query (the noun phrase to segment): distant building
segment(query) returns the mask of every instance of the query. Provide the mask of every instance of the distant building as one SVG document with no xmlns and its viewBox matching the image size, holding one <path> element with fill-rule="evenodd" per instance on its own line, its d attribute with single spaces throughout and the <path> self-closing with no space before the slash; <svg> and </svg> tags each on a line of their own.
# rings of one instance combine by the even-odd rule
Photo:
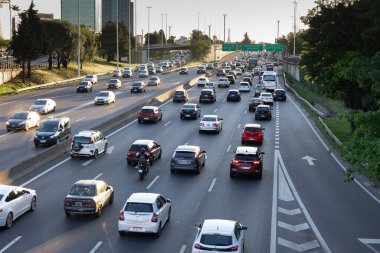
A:
<svg viewBox="0 0 380 253">
<path fill-rule="evenodd" d="M 177 41 L 176 39 L 176 43 L 183 44 L 189 43 L 188 42 L 188 38 L 184 36 L 180 36 L 180 37 Z"/>
<path fill-rule="evenodd" d="M 37 15 L 40 19 L 41 20 L 47 20 L 49 21 L 54 20 L 54 16 L 53 13 L 37 13 Z"/>
<path fill-rule="evenodd" d="M 117 14 L 116 9 L 118 9 L 118 18 L 119 22 L 123 22 L 127 27 L 128 30 L 129 28 L 129 22 L 131 22 L 130 27 L 132 36 L 134 33 L 134 3 L 129 0 L 118 0 L 118 4 L 118 8 L 116 8 L 116 2 L 117 0 L 103 0 L 102 3 L 102 25 L 103 25 L 110 21 L 115 22 L 117 18 Z M 129 16 L 129 12 L 130 14 L 130 19 Z"/>
<path fill-rule="evenodd" d="M 139 45 L 143 45 L 144 41 L 144 39 L 142 35 L 137 35 L 135 36 L 136 44 Z"/>
<path fill-rule="evenodd" d="M 80 12 L 80 24 L 84 24 L 86 26 L 91 30 L 95 31 L 97 33 L 101 32 L 102 22 L 102 10 L 101 12 L 102 4 L 102 0 L 79 0 L 80 6 L 79 8 Z M 61 19 L 69 22 L 75 25 L 79 24 L 78 23 L 78 0 L 61 0 Z"/>
</svg>

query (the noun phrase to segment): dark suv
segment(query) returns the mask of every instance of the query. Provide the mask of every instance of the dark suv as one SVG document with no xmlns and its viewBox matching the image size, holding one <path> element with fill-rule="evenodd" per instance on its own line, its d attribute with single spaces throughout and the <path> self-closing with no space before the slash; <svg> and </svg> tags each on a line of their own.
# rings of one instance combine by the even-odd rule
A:
<svg viewBox="0 0 380 253">
<path fill-rule="evenodd" d="M 131 146 L 127 154 L 126 160 L 128 165 L 137 164 L 138 160 L 138 155 L 142 148 L 146 149 L 145 150 L 149 155 L 149 159 L 150 165 L 152 165 L 154 161 L 161 158 L 161 156 L 162 152 L 161 147 L 158 143 L 153 140 L 136 140 Z"/>
<path fill-rule="evenodd" d="M 162 110 L 157 107 L 153 106 L 144 106 L 141 110 L 138 115 L 138 123 L 142 123 L 146 121 L 157 122 L 161 120 L 162 120 Z"/>
<path fill-rule="evenodd" d="M 212 103 L 216 101 L 216 95 L 213 89 L 203 89 L 201 92 L 199 99 L 199 103 L 206 102 L 210 102 Z"/>
<path fill-rule="evenodd" d="M 273 100 L 276 101 L 286 101 L 286 94 L 285 90 L 281 89 L 275 89 L 275 90 L 273 94 Z"/>
<path fill-rule="evenodd" d="M 272 116 L 271 112 L 270 107 L 269 105 L 258 105 L 255 112 L 255 120 L 259 120 L 264 119 L 271 120 Z"/>
<path fill-rule="evenodd" d="M 189 103 L 185 103 L 187 104 L 184 104 L 180 112 L 180 117 L 181 119 L 190 118 L 197 119 L 201 114 L 201 109 L 199 105 L 197 104 Z"/>
<path fill-rule="evenodd" d="M 173 95 L 173 102 L 186 102 L 190 99 L 189 98 L 188 94 L 186 90 L 176 90 Z"/>
<path fill-rule="evenodd" d="M 232 90 L 229 90 L 227 97 L 227 102 L 230 101 L 238 101 L 238 103 L 241 99 L 240 91 L 235 89 L 230 89 Z"/>
<path fill-rule="evenodd" d="M 205 166 L 205 153 L 207 153 L 198 146 L 182 145 L 183 146 L 178 146 L 177 148 L 174 152 L 174 154 L 171 161 L 171 173 L 175 173 L 179 170 L 189 170 L 193 171 L 197 174 L 199 174 L 202 167 Z"/>
<path fill-rule="evenodd" d="M 235 77 L 232 75 L 228 75 L 226 76 L 230 83 L 231 84 L 235 84 Z"/>
<path fill-rule="evenodd" d="M 71 130 L 70 119 L 66 117 L 62 118 L 56 118 L 46 119 L 40 126 L 37 130 L 34 137 L 34 143 L 36 147 L 45 145 L 49 146 L 54 145 L 64 140 L 68 140 L 71 135 Z"/>
</svg>

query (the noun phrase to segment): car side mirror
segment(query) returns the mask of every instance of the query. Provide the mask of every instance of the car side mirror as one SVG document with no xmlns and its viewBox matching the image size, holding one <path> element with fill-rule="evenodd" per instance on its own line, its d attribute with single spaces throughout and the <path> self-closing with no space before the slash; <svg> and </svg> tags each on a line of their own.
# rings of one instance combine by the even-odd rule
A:
<svg viewBox="0 0 380 253">
<path fill-rule="evenodd" d="M 223 118 L 220 118 L 220 120 L 223 120 Z"/>
<path fill-rule="evenodd" d="M 203 150 L 202 153 L 206 153 L 207 152 Z"/>
<path fill-rule="evenodd" d="M 109 190 L 111 190 L 111 188 L 112 187 L 108 186 L 106 188 L 107 192 Z"/>
<path fill-rule="evenodd" d="M 243 226 L 241 226 L 241 230 L 247 230 L 248 228 L 249 227 Z"/>
<path fill-rule="evenodd" d="M 60 132 L 62 132 L 64 130 L 61 128 L 57 130 Z"/>
<path fill-rule="evenodd" d="M 262 152 L 260 153 L 264 155 L 265 153 L 266 152 Z"/>
<path fill-rule="evenodd" d="M 201 227 L 202 229 L 202 224 L 197 224 L 193 226 L 195 227 L 194 228 L 200 229 Z"/>
<path fill-rule="evenodd" d="M 265 128 L 262 128 L 262 130 L 265 130 Z"/>
<path fill-rule="evenodd" d="M 167 204 L 168 203 L 171 203 L 171 200 L 170 199 L 166 199 Z"/>
</svg>

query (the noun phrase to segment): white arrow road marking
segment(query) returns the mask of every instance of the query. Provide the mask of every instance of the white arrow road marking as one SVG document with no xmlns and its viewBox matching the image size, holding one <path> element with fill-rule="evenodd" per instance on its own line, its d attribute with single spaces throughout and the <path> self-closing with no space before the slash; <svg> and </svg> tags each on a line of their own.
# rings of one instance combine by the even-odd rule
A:
<svg viewBox="0 0 380 253">
<path fill-rule="evenodd" d="M 307 160 L 307 161 L 310 166 L 314 166 L 315 165 L 313 161 L 317 159 L 314 158 L 309 156 L 306 156 L 301 159 Z"/>
<path fill-rule="evenodd" d="M 314 240 L 306 243 L 300 244 L 295 243 L 284 239 L 279 237 L 278 240 L 278 244 L 294 250 L 300 252 L 308 251 L 309 250 L 316 248 L 320 246 L 317 240 Z"/>
<path fill-rule="evenodd" d="M 278 212 L 288 215 L 292 216 L 295 215 L 302 213 L 300 212 L 302 211 L 298 208 L 291 210 L 279 207 L 278 208 Z"/>
<path fill-rule="evenodd" d="M 114 149 L 114 146 L 112 146 L 108 148 L 106 154 L 111 154 Z"/>
<path fill-rule="evenodd" d="M 297 225 L 293 225 L 280 221 L 278 221 L 278 226 L 285 229 L 290 230 L 294 232 L 297 232 L 305 230 L 310 228 L 308 224 L 306 223 L 299 224 Z"/>
<path fill-rule="evenodd" d="M 90 252 L 90 253 L 94 253 L 103 243 L 103 241 L 99 241 Z"/>
<path fill-rule="evenodd" d="M 376 253 L 380 253 L 380 252 L 370 245 L 368 244 L 380 244 L 380 239 L 376 239 L 362 238 L 358 238 L 358 240 L 364 244 L 374 252 Z"/>
<path fill-rule="evenodd" d="M 20 239 L 23 237 L 21 236 L 19 236 L 17 237 L 5 246 L 4 248 L 0 249 L 0 253 L 3 253 L 4 252 L 10 247 L 14 244 Z"/>
</svg>

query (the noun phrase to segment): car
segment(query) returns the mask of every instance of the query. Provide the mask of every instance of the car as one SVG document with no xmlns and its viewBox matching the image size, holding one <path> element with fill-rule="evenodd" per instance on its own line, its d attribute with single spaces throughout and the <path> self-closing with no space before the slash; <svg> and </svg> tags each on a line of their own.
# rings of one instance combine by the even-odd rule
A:
<svg viewBox="0 0 380 253">
<path fill-rule="evenodd" d="M 227 73 L 233 69 L 229 66 L 225 66 L 227 67 L 224 67 L 226 73 Z"/>
<path fill-rule="evenodd" d="M 31 128 L 34 127 L 38 127 L 40 124 L 40 118 L 39 114 L 33 111 L 20 111 L 22 112 L 17 112 L 9 118 L 10 119 L 6 122 L 6 126 L 8 133 L 12 130 L 14 131 L 19 130 L 23 130 L 27 131 Z"/>
<path fill-rule="evenodd" d="M 173 102 L 187 102 L 189 100 L 189 96 L 187 91 L 183 89 L 178 89 L 174 91 L 173 96 Z"/>
<path fill-rule="evenodd" d="M 199 74 L 206 74 L 206 67 L 204 66 L 200 66 L 198 67 L 197 68 L 196 73 Z"/>
<path fill-rule="evenodd" d="M 209 82 L 207 83 L 206 83 L 204 87 L 206 88 L 204 89 L 213 89 L 214 93 L 216 93 L 216 91 L 215 86 L 213 82 Z"/>
<path fill-rule="evenodd" d="M 219 78 L 218 83 L 218 87 L 221 88 L 228 88 L 230 84 L 230 82 L 228 78 L 224 77 L 223 78 Z"/>
<path fill-rule="evenodd" d="M 156 65 L 152 62 L 149 62 L 149 64 L 148 62 L 146 66 L 149 68 L 149 67 L 154 68 L 155 66 Z"/>
<path fill-rule="evenodd" d="M 98 217 L 101 216 L 103 209 L 106 205 L 112 205 L 114 200 L 114 191 L 113 187 L 109 185 L 105 182 L 100 180 L 79 180 L 73 184 L 64 200 L 64 210 L 66 217 L 70 217 L 73 214 L 94 214 Z"/>
<path fill-rule="evenodd" d="M 56 103 L 54 100 L 46 98 L 39 98 L 41 99 L 36 99 L 32 105 L 31 104 L 30 110 L 35 112 L 40 113 L 46 114 L 50 112 L 55 112 L 56 107 Z"/>
<path fill-rule="evenodd" d="M 260 84 L 258 84 L 257 86 L 256 84 L 255 91 L 255 97 L 259 97 L 261 94 L 261 93 L 266 91 L 265 86 Z"/>
<path fill-rule="evenodd" d="M 181 119 L 190 118 L 196 119 L 200 117 L 201 115 L 201 108 L 198 104 L 192 103 L 187 103 L 183 105 L 180 111 L 180 117 Z"/>
<path fill-rule="evenodd" d="M 273 71 L 274 70 L 274 66 L 271 64 L 267 64 L 266 69 L 268 71 Z"/>
<path fill-rule="evenodd" d="M 251 91 L 250 86 L 251 85 L 247 82 L 240 82 L 238 89 L 240 92 L 249 92 Z"/>
<path fill-rule="evenodd" d="M 286 101 L 286 93 L 284 89 L 275 89 L 273 95 L 273 100 L 276 101 Z"/>
<path fill-rule="evenodd" d="M 82 80 L 85 81 L 89 81 L 93 84 L 96 84 L 98 79 L 96 75 L 86 75 L 84 79 Z"/>
<path fill-rule="evenodd" d="M 228 73 L 228 75 L 232 75 L 235 79 L 237 78 L 237 74 L 235 70 L 230 70 Z"/>
<path fill-rule="evenodd" d="M 224 69 L 218 69 L 216 75 L 217 76 L 226 76 L 226 70 Z"/>
<path fill-rule="evenodd" d="M 122 77 L 125 78 L 129 78 L 133 77 L 133 73 L 131 69 L 124 69 L 123 72 Z"/>
<path fill-rule="evenodd" d="M 231 89 L 228 91 L 227 98 L 227 102 L 232 101 L 238 101 L 238 103 L 241 99 L 240 91 L 236 89 Z"/>
<path fill-rule="evenodd" d="M 37 195 L 35 190 L 30 189 L 22 187 L 10 185 L 0 185 L 0 227 L 4 227 L 8 229 L 12 227 L 14 221 L 25 213 L 31 211 L 35 211 L 37 206 Z"/>
<path fill-rule="evenodd" d="M 210 131 L 220 133 L 221 130 L 222 132 L 223 119 L 217 115 L 204 115 L 201 119 L 200 123 L 199 124 L 199 133 L 205 132 L 209 132 Z"/>
<path fill-rule="evenodd" d="M 121 81 L 118 79 L 110 79 L 107 83 L 107 89 L 120 89 L 121 87 Z"/>
<path fill-rule="evenodd" d="M 208 81 L 210 80 L 206 77 L 200 77 L 197 82 L 197 87 L 204 87 L 206 83 L 210 82 Z"/>
<path fill-rule="evenodd" d="M 162 120 L 162 111 L 159 107 L 153 106 L 144 106 L 140 111 L 138 114 L 138 123 L 142 123 L 148 121 L 150 121 L 156 123 Z"/>
<path fill-rule="evenodd" d="M 182 67 L 179 72 L 180 75 L 187 74 L 188 74 L 188 68 L 186 67 Z"/>
<path fill-rule="evenodd" d="M 253 69 L 253 74 L 255 75 L 259 75 L 260 73 L 260 68 L 257 67 Z"/>
<path fill-rule="evenodd" d="M 252 78 L 248 77 L 243 77 L 243 81 L 242 79 L 243 82 L 248 82 L 251 87 L 252 85 Z"/>
<path fill-rule="evenodd" d="M 211 102 L 212 103 L 216 102 L 216 95 L 213 89 L 202 89 L 201 93 L 199 97 L 199 103 L 207 102 Z"/>
<path fill-rule="evenodd" d="M 271 92 L 273 92 L 277 87 L 276 74 L 277 76 L 276 72 L 272 71 L 265 71 L 262 76 L 262 82 L 264 85 L 266 89 L 266 91 Z"/>
<path fill-rule="evenodd" d="M 156 74 L 155 68 L 152 66 L 148 66 L 148 71 L 149 75 Z"/>
<path fill-rule="evenodd" d="M 93 91 L 92 90 L 93 85 L 91 81 L 80 81 L 82 82 L 78 83 L 77 88 L 77 93 L 84 91 L 89 92 Z"/>
<path fill-rule="evenodd" d="M 205 165 L 206 158 L 205 154 L 206 152 L 199 146 L 185 145 L 181 145 L 176 148 L 172 157 L 171 162 L 170 170 L 172 174 L 179 171 L 180 170 L 190 170 L 198 174 L 200 173 L 200 169 L 204 167 Z"/>
<path fill-rule="evenodd" d="M 213 64 L 210 63 L 206 65 L 206 70 L 213 70 L 214 68 Z"/>
<path fill-rule="evenodd" d="M 271 93 L 267 92 L 262 92 L 259 97 L 263 100 L 264 104 L 268 105 L 273 106 L 273 97 Z"/>
<path fill-rule="evenodd" d="M 243 78 L 247 77 L 252 78 L 253 77 L 251 73 L 247 71 L 243 74 Z"/>
<path fill-rule="evenodd" d="M 156 73 L 162 73 L 163 71 L 163 67 L 161 66 L 156 66 L 155 69 Z"/>
<path fill-rule="evenodd" d="M 261 145 L 263 142 L 264 138 L 264 134 L 263 130 L 266 130 L 259 124 L 246 124 L 243 129 L 242 134 L 241 141 L 242 145 L 249 143 L 258 143 Z"/>
<path fill-rule="evenodd" d="M 271 110 L 269 105 L 258 105 L 255 111 L 255 120 L 259 120 L 264 119 L 270 120 L 272 119 L 272 115 Z"/>
<path fill-rule="evenodd" d="M 121 77 L 122 75 L 122 74 L 121 70 L 114 70 L 111 75 L 113 77 Z"/>
<path fill-rule="evenodd" d="M 100 91 L 97 95 L 94 100 L 95 105 L 102 104 L 108 104 L 115 103 L 116 101 L 116 97 L 114 92 L 110 91 Z"/>
<path fill-rule="evenodd" d="M 237 76 L 242 76 L 243 72 L 244 71 L 240 68 L 236 68 L 235 71 Z"/>
<path fill-rule="evenodd" d="M 130 147 L 127 153 L 126 159 L 128 165 L 136 165 L 138 162 L 138 155 L 142 148 L 144 148 L 148 154 L 149 156 L 149 161 L 150 165 L 153 165 L 154 161 L 158 159 L 161 159 L 162 151 L 161 147 L 156 141 L 152 140 L 148 140 L 142 139 L 144 140 L 136 140 Z"/>
<path fill-rule="evenodd" d="M 264 103 L 262 99 L 258 97 L 254 97 L 250 99 L 249 105 L 249 109 L 247 109 L 251 112 L 254 112 L 256 109 L 258 105 L 264 105 Z"/>
<path fill-rule="evenodd" d="M 148 86 L 154 85 L 155 86 L 159 86 L 160 84 L 160 78 L 157 76 L 151 76 L 148 81 Z"/>
<path fill-rule="evenodd" d="M 245 234 L 246 227 L 239 223 L 235 221 L 219 219 L 207 219 L 202 222 L 204 223 L 194 226 L 198 229 L 192 248 L 192 253 L 221 252 L 233 252 L 242 253 L 244 252 Z"/>
<path fill-rule="evenodd" d="M 83 130 L 73 136 L 70 152 L 70 156 L 73 158 L 79 156 L 84 156 L 96 159 L 100 153 L 106 154 L 108 146 L 108 141 L 106 137 L 99 131 L 95 130 Z"/>
<path fill-rule="evenodd" d="M 140 78 L 144 77 L 148 77 L 149 75 L 149 73 L 147 69 L 140 69 L 139 72 L 139 76 Z"/>
<path fill-rule="evenodd" d="M 235 77 L 232 75 L 227 75 L 226 77 L 228 80 L 230 84 L 235 84 Z"/>
<path fill-rule="evenodd" d="M 156 237 L 160 237 L 162 229 L 166 223 L 170 221 L 171 213 L 171 200 L 157 193 L 149 193 L 145 192 L 143 193 L 134 193 L 127 199 L 125 204 L 120 212 L 118 223 L 118 230 L 120 235 L 122 235 L 126 232 L 143 233 L 154 233 Z"/>
<path fill-rule="evenodd" d="M 141 93 L 146 91 L 146 84 L 142 81 L 135 81 L 131 86 L 130 92 L 132 93 L 136 93 L 140 92 Z"/>
<path fill-rule="evenodd" d="M 63 117 L 61 118 L 50 118 L 45 120 L 35 132 L 33 140 L 36 147 L 43 146 L 49 146 L 57 144 L 65 140 L 69 140 L 71 136 L 71 128 L 70 119 L 67 117 Z"/>
<path fill-rule="evenodd" d="M 230 165 L 230 178 L 236 177 L 234 176 L 238 174 L 245 175 L 253 175 L 260 179 L 262 178 L 263 162 L 263 155 L 266 153 L 261 151 L 259 147 L 242 146 L 238 146 L 231 160 Z"/>
</svg>

